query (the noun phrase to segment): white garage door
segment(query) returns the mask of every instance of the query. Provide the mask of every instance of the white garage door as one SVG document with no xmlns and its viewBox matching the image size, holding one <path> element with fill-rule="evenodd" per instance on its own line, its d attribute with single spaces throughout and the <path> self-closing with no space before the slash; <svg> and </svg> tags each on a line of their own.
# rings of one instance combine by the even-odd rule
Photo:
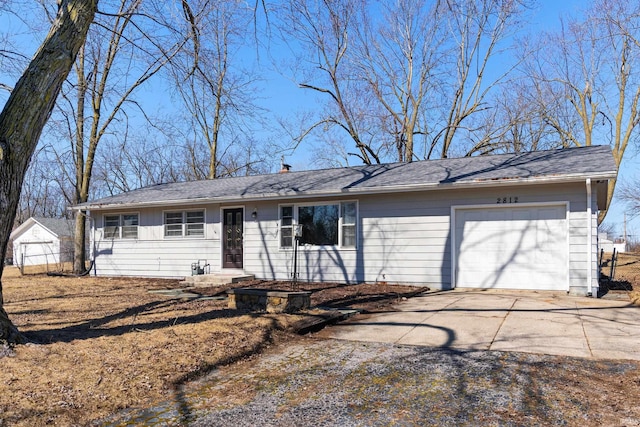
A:
<svg viewBox="0 0 640 427">
<path fill-rule="evenodd" d="M 566 205 L 548 206 L 507 207 L 476 209 L 460 209 L 455 211 L 456 265 L 455 287 L 515 289 L 568 290 L 567 260 L 568 246 L 567 240 Z"/>
<path fill-rule="evenodd" d="M 43 265 L 54 264 L 58 262 L 57 250 L 52 242 L 29 242 L 26 244 L 21 244 L 22 252 L 17 262 L 22 263 L 22 257 L 24 257 L 24 265 L 27 266 Z"/>
</svg>

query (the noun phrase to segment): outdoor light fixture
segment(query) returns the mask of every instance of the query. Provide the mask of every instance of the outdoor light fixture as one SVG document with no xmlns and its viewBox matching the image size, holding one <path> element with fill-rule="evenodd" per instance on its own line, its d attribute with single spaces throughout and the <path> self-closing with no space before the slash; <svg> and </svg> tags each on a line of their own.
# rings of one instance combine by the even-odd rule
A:
<svg viewBox="0 0 640 427">
<path fill-rule="evenodd" d="M 251 214 L 252 219 L 257 219 L 258 211 L 257 213 L 257 208 L 254 208 L 253 212 Z"/>
</svg>

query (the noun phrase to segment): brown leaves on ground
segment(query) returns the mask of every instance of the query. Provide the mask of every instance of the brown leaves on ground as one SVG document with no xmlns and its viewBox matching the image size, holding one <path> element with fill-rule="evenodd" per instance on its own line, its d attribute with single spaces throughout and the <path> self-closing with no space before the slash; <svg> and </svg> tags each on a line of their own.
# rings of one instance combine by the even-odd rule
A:
<svg viewBox="0 0 640 427">
<path fill-rule="evenodd" d="M 0 394 L 0 424 L 32 426 L 49 424 L 68 425 L 89 423 L 122 409 L 143 406 L 171 397 L 182 384 L 223 365 L 256 353 L 275 342 L 293 338 L 289 331 L 297 323 L 305 320 L 305 315 L 279 315 L 250 313 L 228 310 L 226 300 L 197 298 L 172 298 L 147 291 L 184 287 L 179 281 L 146 279 L 51 277 L 44 275 L 20 276 L 16 268 L 6 268 L 2 279 L 6 309 L 14 323 L 31 343 L 16 347 L 13 357 L 3 357 L 0 381 L 5 392 Z M 353 306 L 368 310 L 379 310 L 425 288 L 379 284 L 366 285 L 301 284 L 300 289 L 312 290 L 312 304 L 338 307 Z M 199 288 L 193 291 L 206 296 L 223 295 L 226 288 Z M 259 287 L 280 288 L 288 284 L 255 281 L 250 285 Z"/>
</svg>

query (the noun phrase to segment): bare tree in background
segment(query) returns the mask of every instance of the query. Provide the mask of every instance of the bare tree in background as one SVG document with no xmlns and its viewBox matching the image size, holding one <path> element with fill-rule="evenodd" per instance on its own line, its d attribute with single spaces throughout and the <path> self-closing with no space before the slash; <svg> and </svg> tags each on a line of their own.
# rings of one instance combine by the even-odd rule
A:
<svg viewBox="0 0 640 427">
<path fill-rule="evenodd" d="M 82 46 L 97 9 L 98 1 L 60 0 L 58 4 L 58 11 L 49 33 L 27 68 L 12 90 L 11 94 L 0 115 L 0 255 L 5 256 L 9 237 L 18 206 L 23 180 L 29 163 L 43 129 L 50 115 L 63 83 L 72 67 L 78 52 Z M 2 288 L 0 281 L 0 342 L 11 343 L 22 342 L 22 337 L 8 317 L 3 307 Z M 0 279 L 5 264 L 0 263 Z"/>
<path fill-rule="evenodd" d="M 380 162 L 382 156 L 392 152 L 394 160 L 401 161 L 453 155 L 484 153 L 508 146 L 503 142 L 510 127 L 501 121 L 509 116 L 499 114 L 496 102 L 500 85 L 514 69 L 515 61 L 505 66 L 505 50 L 514 46 L 510 38 L 519 28 L 519 20 L 526 8 L 525 1 L 480 0 L 394 1 L 339 0 L 333 1 L 305 0 L 291 4 L 283 19 L 284 33 L 299 43 L 306 56 L 298 62 L 307 66 L 301 86 L 327 98 L 327 109 L 314 124 L 303 129 L 297 141 L 319 128 L 326 131 L 335 125 L 346 131 L 361 151 L 357 154 L 364 163 Z M 498 60 L 504 69 L 498 74 L 487 69 Z M 422 150 L 417 148 L 416 137 L 420 137 Z"/>
<path fill-rule="evenodd" d="M 440 14 L 449 27 L 452 57 L 456 60 L 450 64 L 450 73 L 456 78 L 442 81 L 447 91 L 443 97 L 443 103 L 447 106 L 447 110 L 441 121 L 441 130 L 433 137 L 429 153 L 439 147 L 440 157 L 445 158 L 452 154 L 466 153 L 467 155 L 487 150 L 487 146 L 492 143 L 492 132 L 478 129 L 472 120 L 477 114 L 491 107 L 488 103 L 489 95 L 512 70 L 513 66 L 501 70 L 499 76 L 489 77 L 487 68 L 500 52 L 501 43 L 515 32 L 523 5 L 521 1 L 481 0 L 443 0 L 440 6 Z M 456 153 L 451 152 L 456 138 L 460 139 L 462 133 L 470 134 L 479 133 L 484 137 L 477 139 L 473 138 L 471 146 L 459 147 Z"/>
<path fill-rule="evenodd" d="M 542 39 L 539 54 L 529 65 L 528 71 L 537 96 L 536 100 L 545 121 L 554 132 L 562 146 L 587 146 L 599 143 L 607 143 L 611 146 L 616 164 L 619 168 L 629 143 L 638 136 L 640 121 L 639 105 L 640 97 L 640 5 L 636 2 L 628 2 L 624 0 L 598 0 L 587 10 L 583 20 L 570 19 L 558 34 L 550 34 Z M 607 207 L 611 202 L 616 186 L 616 180 L 609 180 Z M 607 209 L 599 212 L 599 222 L 603 222 Z"/>
<path fill-rule="evenodd" d="M 622 185 L 619 192 L 619 196 L 622 201 L 626 203 L 632 216 L 640 216 L 640 179 L 636 178 L 635 180 L 629 183 Z"/>
<path fill-rule="evenodd" d="M 357 20 L 360 9 L 363 5 L 362 0 L 340 0 L 332 1 L 310 0 L 290 1 L 280 16 L 284 38 L 290 37 L 300 44 L 301 56 L 297 62 L 303 63 L 309 66 L 299 81 L 299 87 L 313 91 L 327 99 L 325 109 L 314 123 L 304 129 L 295 139 L 298 144 L 316 129 L 327 129 L 336 127 L 348 135 L 355 145 L 357 151 L 349 154 L 356 156 L 365 164 L 380 163 L 380 147 L 369 133 L 368 126 L 371 117 L 369 99 L 366 83 L 356 78 L 357 73 L 351 56 L 353 48 L 351 34 L 358 24 Z"/>
<path fill-rule="evenodd" d="M 492 141 L 480 153 L 519 153 L 556 148 L 558 147 L 551 137 L 552 132 L 547 123 L 541 116 L 541 111 L 536 103 L 531 101 L 527 94 L 530 88 L 518 78 L 511 78 L 501 86 L 498 92 L 493 98 L 492 108 L 483 113 L 493 115 L 491 125 L 486 126 L 492 135 L 486 137 Z M 483 139 L 480 135 L 478 139 Z"/>
<path fill-rule="evenodd" d="M 11 81 L 17 80 L 28 64 L 30 59 L 21 52 L 21 47 L 17 45 L 16 41 L 12 39 L 11 35 L 3 32 L 0 36 L 0 95 L 4 95 L 4 93 L 10 93 L 13 88 Z M 13 10 L 13 4 L 9 1 L 0 1 L 0 12 L 10 16 L 12 20 L 21 20 L 25 19 L 20 14 Z"/>
<path fill-rule="evenodd" d="M 96 165 L 94 169 L 94 188 L 93 192 L 97 197 L 104 196 L 111 196 L 139 188 L 156 184 L 182 181 L 186 179 L 183 167 L 182 155 L 183 147 L 170 145 L 148 129 L 144 129 L 144 134 L 134 135 L 124 135 L 122 140 L 106 139 L 97 155 Z"/>
<path fill-rule="evenodd" d="M 383 122 L 385 133 L 391 135 L 397 154 L 397 161 L 411 162 L 415 156 L 414 137 L 419 134 L 425 135 L 428 124 L 423 121 L 425 117 L 422 111 L 428 107 L 429 97 L 435 92 L 437 84 L 437 68 L 443 57 L 444 32 L 439 23 L 439 1 L 433 2 L 409 0 L 383 1 L 380 6 L 382 17 L 375 19 L 370 16 L 368 9 L 363 9 L 364 18 L 358 28 L 358 73 L 368 84 L 375 97 L 389 118 L 388 122 Z"/>
<path fill-rule="evenodd" d="M 21 224 L 30 217 L 35 216 L 50 218 L 61 218 L 70 216 L 68 208 L 70 201 L 65 198 L 65 193 L 60 186 L 66 184 L 57 162 L 53 161 L 49 155 L 49 147 L 45 146 L 39 149 L 33 156 L 24 179 L 19 206 L 16 216 L 16 224 Z"/>
<path fill-rule="evenodd" d="M 255 12 L 247 4 L 236 0 L 225 0 L 214 2 L 203 0 L 192 3 L 191 31 L 194 42 L 185 46 L 173 60 L 170 68 L 176 89 L 188 114 L 185 122 L 191 126 L 191 142 L 187 143 L 186 161 L 190 166 L 192 179 L 207 179 L 240 174 L 261 158 L 254 156 L 241 160 L 235 154 L 237 148 L 242 147 L 240 153 L 259 152 L 252 145 L 253 123 L 259 122 L 259 110 L 255 103 L 256 95 L 254 84 L 256 80 L 255 73 L 248 69 L 239 67 L 240 61 L 239 49 L 248 47 Z"/>
</svg>

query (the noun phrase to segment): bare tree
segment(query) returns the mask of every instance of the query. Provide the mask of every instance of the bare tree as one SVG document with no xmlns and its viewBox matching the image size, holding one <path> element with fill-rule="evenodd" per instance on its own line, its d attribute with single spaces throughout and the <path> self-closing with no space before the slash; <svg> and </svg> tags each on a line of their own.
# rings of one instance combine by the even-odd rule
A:
<svg viewBox="0 0 640 427">
<path fill-rule="evenodd" d="M 502 85 L 493 100 L 493 108 L 486 112 L 490 114 L 495 114 L 495 122 L 487 127 L 493 135 L 487 136 L 492 142 L 485 146 L 485 150 L 493 152 L 518 153 L 555 148 L 559 145 L 552 136 L 553 131 L 551 130 L 542 114 L 544 110 L 536 102 L 532 102 L 528 93 L 533 89 L 519 78 L 512 78 Z M 481 140 L 482 136 L 477 139 Z"/>
<path fill-rule="evenodd" d="M 634 181 L 621 186 L 619 194 L 619 199 L 626 203 L 632 216 L 636 216 L 640 215 L 640 179 L 633 180 Z"/>
<path fill-rule="evenodd" d="M 435 91 L 437 66 L 442 60 L 443 53 L 444 33 L 438 21 L 439 1 L 434 2 L 407 0 L 381 2 L 380 11 L 372 16 L 370 9 L 363 9 L 363 19 L 357 30 L 359 34 L 358 47 L 358 73 L 368 84 L 376 99 L 380 103 L 390 120 L 382 122 L 387 134 L 391 135 L 397 154 L 397 161 L 411 162 L 415 156 L 414 137 L 419 134 L 425 135 L 428 124 L 421 120 L 425 118 L 423 111 L 427 106 L 428 96 Z"/>
<path fill-rule="evenodd" d="M 26 53 L 24 47 L 12 38 L 12 34 L 2 31 L 0 35 L 0 95 L 4 101 L 13 88 L 13 82 L 18 79 L 28 64 L 30 59 Z M 25 29 L 32 23 L 25 20 L 25 16 L 31 16 L 31 13 L 23 14 L 18 12 L 14 1 L 0 1 L 0 13 L 9 18 L 9 22 L 11 23 L 12 31 L 17 31 L 17 28 Z M 20 22 L 21 26 L 17 25 Z M 31 7 L 38 7 L 34 5 Z"/>
<path fill-rule="evenodd" d="M 246 158 L 247 164 L 238 164 L 239 157 L 230 158 L 229 155 L 235 151 L 233 146 L 243 145 L 242 153 L 253 152 L 247 143 L 251 141 L 252 124 L 259 121 L 254 84 L 257 79 L 251 70 L 239 67 L 239 48 L 249 46 L 248 37 L 255 12 L 244 3 L 233 0 L 216 2 L 204 1 L 193 2 L 191 25 L 194 43 L 185 46 L 173 60 L 171 70 L 176 89 L 188 114 L 185 122 L 192 128 L 192 140 L 187 143 L 188 154 L 187 159 L 195 179 L 213 179 L 221 176 L 232 175 L 254 162 L 255 158 Z M 200 165 L 206 150 L 208 162 L 204 171 Z"/>
<path fill-rule="evenodd" d="M 357 152 L 351 154 L 358 157 L 365 164 L 380 163 L 380 146 L 375 144 L 375 138 L 367 137 L 370 115 L 367 103 L 369 96 L 364 82 L 357 79 L 353 62 L 349 56 L 353 47 L 350 35 L 357 25 L 358 12 L 363 5 L 361 0 L 339 0 L 333 1 L 302 0 L 289 2 L 281 14 L 282 30 L 285 39 L 290 37 L 300 44 L 301 57 L 296 60 L 309 66 L 298 84 L 301 88 L 313 91 L 327 99 L 326 107 L 317 120 L 294 138 L 297 144 L 317 129 L 327 129 L 336 127 L 346 133 L 355 145 Z"/>
<path fill-rule="evenodd" d="M 82 46 L 97 9 L 98 1 L 60 0 L 58 4 L 58 11 L 49 33 L 22 76 L 16 84 L 0 115 L 0 253 L 4 259 L 6 253 L 8 241 L 18 205 L 23 181 L 28 165 L 63 83 L 72 67 L 78 52 Z M 3 307 L 2 288 L 0 281 L 0 341 L 10 343 L 21 342 L 23 338 L 8 317 Z M 0 263 L 0 278 L 1 278 L 4 263 Z"/>
<path fill-rule="evenodd" d="M 60 185 L 64 184 L 63 177 L 56 162 L 49 157 L 49 147 L 46 146 L 39 149 L 33 156 L 24 179 L 19 206 L 16 217 L 16 223 L 20 224 L 32 216 L 36 216 L 52 218 L 60 218 L 69 216 L 67 208 L 71 202 L 65 198 L 65 193 Z"/>
<path fill-rule="evenodd" d="M 185 180 L 182 157 L 184 148 L 180 146 L 171 145 L 147 127 L 143 135 L 124 135 L 122 140 L 106 139 L 97 155 L 96 165 L 94 169 L 94 185 L 93 194 L 99 196 L 109 196 L 156 184 L 181 181 Z"/>
<path fill-rule="evenodd" d="M 425 158 L 463 154 L 486 153 L 503 146 L 508 127 L 500 121 L 494 94 L 516 64 L 510 64 L 500 73 L 490 73 L 487 68 L 496 60 L 504 61 L 504 49 L 511 47 L 510 38 L 519 27 L 519 18 L 525 9 L 524 0 L 507 1 L 493 0 L 384 1 L 376 3 L 359 0 L 322 1 L 306 0 L 292 3 L 283 21 L 284 32 L 302 46 L 304 60 L 297 61 L 309 66 L 300 86 L 314 91 L 327 99 L 327 108 L 313 125 L 306 128 L 296 140 L 303 138 L 318 128 L 328 129 L 334 125 L 346 131 L 360 150 L 359 156 L 364 163 L 380 162 L 381 156 L 394 151 L 394 160 L 413 161 L 421 150 Z M 424 150 L 417 149 L 415 141 L 422 142 Z"/>
<path fill-rule="evenodd" d="M 637 3 L 620 0 L 597 0 L 587 11 L 583 20 L 570 19 L 558 34 L 548 34 L 541 42 L 540 54 L 529 65 L 527 70 L 536 89 L 536 100 L 545 121 L 557 136 L 562 146 L 588 146 L 602 141 L 611 144 L 616 165 L 620 166 L 629 143 L 638 136 L 640 121 L 639 105 L 640 97 L 640 7 Z M 616 186 L 616 180 L 610 180 L 607 205 L 611 202 Z M 607 209 L 599 213 L 599 222 L 603 222 Z"/>
<path fill-rule="evenodd" d="M 475 133 L 479 130 L 469 121 L 479 113 L 490 108 L 488 95 L 512 70 L 514 65 L 508 66 L 496 76 L 487 78 L 490 61 L 495 58 L 500 51 L 501 43 L 511 36 L 516 27 L 517 21 L 523 7 L 522 1 L 480 0 L 444 0 L 440 6 L 440 13 L 449 26 L 451 49 L 455 63 L 451 63 L 450 73 L 456 77 L 453 81 L 445 80 L 443 86 L 449 90 L 443 97 L 448 110 L 443 118 L 441 128 L 432 139 L 430 153 L 438 146 L 442 158 L 448 157 L 451 153 L 454 141 L 462 132 Z M 474 141 L 472 145 L 463 148 L 467 155 L 486 150 L 492 141 L 492 132 L 484 130 L 484 137 Z"/>
<path fill-rule="evenodd" d="M 148 11 L 142 8 L 142 0 L 119 0 L 112 13 L 100 13 L 98 22 L 92 29 L 75 62 L 73 77 L 67 83 L 62 93 L 55 119 L 61 124 L 61 138 L 70 142 L 70 146 L 57 154 L 62 160 L 61 166 L 73 164 L 74 170 L 66 169 L 69 182 L 73 183 L 74 192 L 70 197 L 72 204 L 85 203 L 89 198 L 96 155 L 100 142 L 116 125 L 125 126 L 133 109 L 138 109 L 144 118 L 145 114 L 134 98 L 134 92 L 162 69 L 185 41 L 186 36 L 175 41 L 176 34 L 171 27 L 147 16 L 161 16 L 156 10 Z M 77 215 L 74 237 L 75 241 L 74 271 L 81 272 L 85 270 L 85 253 L 86 221 L 83 215 Z M 138 18 L 145 21 L 144 28 L 137 22 Z M 151 1 L 149 7 L 155 6 Z"/>
</svg>

